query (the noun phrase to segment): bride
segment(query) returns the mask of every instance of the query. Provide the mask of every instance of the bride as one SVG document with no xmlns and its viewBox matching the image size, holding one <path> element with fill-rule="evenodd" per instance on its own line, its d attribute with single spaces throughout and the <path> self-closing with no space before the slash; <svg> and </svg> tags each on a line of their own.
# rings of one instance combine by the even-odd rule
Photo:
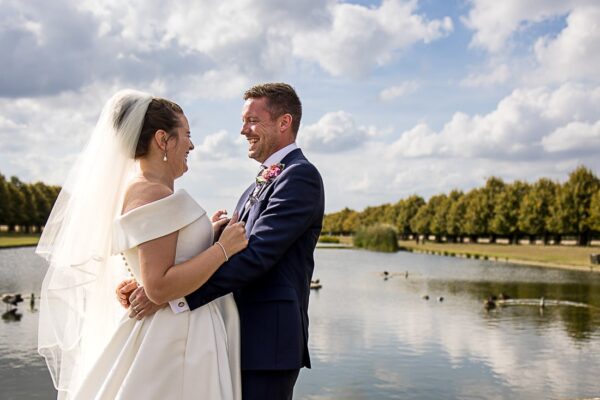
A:
<svg viewBox="0 0 600 400">
<path fill-rule="evenodd" d="M 190 293 L 202 285 L 231 256 L 247 246 L 243 223 L 223 218 L 223 212 L 217 212 L 210 221 L 204 209 L 183 190 L 173 191 L 174 180 L 187 171 L 187 155 L 193 148 L 187 119 L 179 106 L 172 102 L 128 89 L 115 94 L 106 104 L 88 144 L 68 176 L 43 232 L 37 251 L 49 260 L 49 268 L 43 283 L 40 310 L 38 351 L 45 357 L 60 399 L 192 399 L 240 399 L 239 322 L 236 306 L 231 293 L 193 311 L 176 314 L 165 306 L 152 316 L 141 319 L 129 318 L 114 299 L 114 287 L 128 274 L 145 288 L 147 295 L 154 303 L 162 304 Z"/>
</svg>

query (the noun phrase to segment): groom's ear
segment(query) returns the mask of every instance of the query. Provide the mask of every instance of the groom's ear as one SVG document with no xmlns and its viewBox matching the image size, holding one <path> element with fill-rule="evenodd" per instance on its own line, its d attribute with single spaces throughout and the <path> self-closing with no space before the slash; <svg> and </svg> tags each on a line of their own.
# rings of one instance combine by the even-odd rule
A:
<svg viewBox="0 0 600 400">
<path fill-rule="evenodd" d="M 292 118 L 291 114 L 287 113 L 279 117 L 279 126 L 280 132 L 283 132 L 287 130 L 292 128 L 292 122 L 293 118 Z"/>
</svg>

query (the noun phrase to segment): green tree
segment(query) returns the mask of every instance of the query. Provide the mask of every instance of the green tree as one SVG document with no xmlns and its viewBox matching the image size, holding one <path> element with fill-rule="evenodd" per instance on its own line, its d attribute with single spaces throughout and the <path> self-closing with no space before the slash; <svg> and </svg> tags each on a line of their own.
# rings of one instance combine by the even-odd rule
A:
<svg viewBox="0 0 600 400">
<path fill-rule="evenodd" d="M 11 177 L 11 180 L 7 183 L 9 203 L 9 218 L 7 222 L 9 226 L 9 231 L 15 231 L 17 226 L 23 226 L 27 220 L 25 206 L 25 198 L 21 190 L 22 183 L 17 177 Z"/>
<path fill-rule="evenodd" d="M 531 188 L 531 190 L 526 193 L 521 202 L 519 210 L 518 226 L 520 230 L 530 236 L 530 242 L 533 242 L 536 236 L 543 236 L 544 245 L 548 243 L 550 230 L 551 207 L 555 200 L 558 185 L 554 182 L 546 178 L 540 178 Z"/>
<path fill-rule="evenodd" d="M 31 190 L 34 196 L 36 208 L 36 214 L 34 222 L 39 232 L 48 218 L 51 210 L 51 206 L 54 202 L 51 198 L 51 194 L 49 190 L 46 185 L 40 182 L 30 185 Z"/>
<path fill-rule="evenodd" d="M 10 201 L 9 194 L 8 185 L 4 176 L 0 173 L 0 225 L 8 224 L 8 222 L 11 218 L 9 212 L 10 214 Z"/>
<path fill-rule="evenodd" d="M 344 219 L 342 223 L 342 232 L 346 234 L 351 234 L 356 232 L 359 226 L 359 213 L 353 210 L 348 210 Z"/>
<path fill-rule="evenodd" d="M 413 234 L 417 236 L 417 242 L 419 235 L 423 235 L 423 240 L 426 241 L 430 233 L 430 229 L 431 217 L 432 217 L 426 203 L 419 208 L 419 209 L 413 217 L 410 222 L 410 228 Z"/>
<path fill-rule="evenodd" d="M 444 225 L 438 225 L 435 219 L 436 212 L 443 204 L 447 198 L 446 195 L 440 195 L 432 196 L 426 204 L 421 207 L 411 221 L 411 228 L 416 234 L 423 235 L 425 240 L 427 239 L 429 235 L 434 234 L 437 242 L 441 240 L 442 230 L 446 230 Z"/>
<path fill-rule="evenodd" d="M 384 204 L 379 206 L 373 206 L 365 208 L 359 215 L 359 224 L 366 227 L 382 223 L 385 223 L 385 218 L 388 213 L 387 211 L 390 206 L 389 204 Z"/>
<path fill-rule="evenodd" d="M 20 190 L 23 195 L 24 203 L 24 217 L 23 224 L 28 232 L 31 232 L 32 226 L 37 225 L 38 219 L 38 213 L 37 204 L 34 192 L 29 184 L 21 184 Z"/>
<path fill-rule="evenodd" d="M 473 189 L 465 195 L 465 199 L 466 209 L 464 217 L 463 230 L 463 234 L 468 236 L 471 242 L 476 243 L 480 236 L 487 234 L 488 230 L 488 221 L 491 214 L 489 208 L 486 194 L 483 189 Z"/>
<path fill-rule="evenodd" d="M 449 198 L 444 194 L 434 196 L 429 200 L 428 205 L 429 211 L 431 215 L 430 226 L 430 231 L 435 237 L 436 242 L 440 242 L 443 235 L 446 235 L 447 232 L 446 227 L 446 220 L 448 211 L 450 204 Z"/>
<path fill-rule="evenodd" d="M 496 235 L 491 227 L 491 222 L 494 216 L 494 211 L 497 201 L 497 197 L 503 193 L 505 188 L 505 184 L 502 179 L 493 176 L 487 179 L 486 184 L 482 190 L 484 196 L 485 208 L 481 210 L 484 212 L 481 217 L 485 227 L 485 234 L 490 236 L 490 243 L 495 243 Z"/>
<path fill-rule="evenodd" d="M 418 211 L 425 203 L 424 199 L 421 197 L 416 195 L 412 195 L 409 197 L 396 203 L 397 215 L 395 225 L 402 239 L 405 240 L 409 238 L 407 236 L 416 234 L 411 228 L 411 221 Z"/>
<path fill-rule="evenodd" d="M 592 197 L 600 188 L 600 180 L 587 168 L 581 166 L 570 173 L 568 181 L 564 184 L 559 192 L 555 205 L 556 221 L 558 226 L 563 228 L 562 233 L 572 233 L 577 235 L 578 239 L 578 245 L 589 245 L 591 230 L 589 223 L 590 219 L 590 205 Z"/>
<path fill-rule="evenodd" d="M 464 224 L 465 216 L 468 205 L 468 197 L 461 192 L 457 192 L 455 200 L 452 195 L 450 197 L 450 206 L 448 210 L 448 214 L 446 220 L 446 228 L 448 236 L 448 241 L 455 242 L 457 241 L 462 242 L 463 235 L 465 234 Z"/>
<path fill-rule="evenodd" d="M 529 185 L 521 181 L 516 181 L 511 184 L 506 184 L 501 192 L 495 196 L 495 203 L 493 216 L 490 222 L 490 233 L 496 235 L 509 236 L 511 244 L 518 244 L 519 234 L 519 229 L 518 224 L 520 205 L 521 201 L 529 190 Z"/>
<path fill-rule="evenodd" d="M 590 204 L 589 225 L 592 230 L 596 232 L 600 232 L 600 190 L 598 190 L 592 197 Z"/>
<path fill-rule="evenodd" d="M 350 234 L 355 232 L 358 226 L 358 213 L 355 211 L 348 208 L 345 208 L 338 212 L 327 214 L 324 216 L 323 225 L 323 232 L 331 234 Z"/>
</svg>

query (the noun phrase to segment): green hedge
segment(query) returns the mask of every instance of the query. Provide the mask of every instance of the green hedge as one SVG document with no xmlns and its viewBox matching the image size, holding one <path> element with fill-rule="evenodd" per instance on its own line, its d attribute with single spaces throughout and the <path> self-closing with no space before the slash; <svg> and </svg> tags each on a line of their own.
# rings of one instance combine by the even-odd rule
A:
<svg viewBox="0 0 600 400">
<path fill-rule="evenodd" d="M 385 252 L 394 252 L 398 251 L 398 240 L 396 230 L 390 225 L 382 224 L 359 228 L 354 236 L 353 241 L 355 247 L 376 251 Z"/>
<path fill-rule="evenodd" d="M 318 241 L 322 243 L 328 243 L 339 244 L 340 242 L 339 238 L 334 236 L 323 235 L 321 236 L 320 236 Z"/>
</svg>

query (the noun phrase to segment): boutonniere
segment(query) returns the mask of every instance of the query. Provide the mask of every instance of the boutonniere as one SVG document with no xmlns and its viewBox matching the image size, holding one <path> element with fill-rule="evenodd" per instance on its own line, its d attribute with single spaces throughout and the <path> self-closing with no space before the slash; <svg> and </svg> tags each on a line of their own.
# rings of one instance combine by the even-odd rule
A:
<svg viewBox="0 0 600 400">
<path fill-rule="evenodd" d="M 278 176 L 279 176 L 284 169 L 285 165 L 281 163 L 279 163 L 271 166 L 263 171 L 256 177 L 256 181 L 257 185 L 261 186 L 271 182 Z"/>
</svg>

